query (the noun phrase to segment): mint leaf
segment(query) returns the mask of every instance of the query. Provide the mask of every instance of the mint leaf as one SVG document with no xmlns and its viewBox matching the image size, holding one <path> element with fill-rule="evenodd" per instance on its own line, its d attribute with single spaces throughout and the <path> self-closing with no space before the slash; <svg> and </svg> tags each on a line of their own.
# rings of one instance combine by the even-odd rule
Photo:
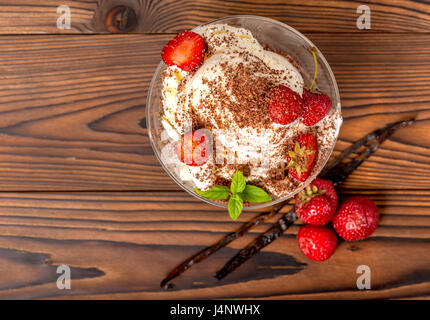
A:
<svg viewBox="0 0 430 320">
<path fill-rule="evenodd" d="M 266 202 L 270 202 L 273 200 L 272 199 L 263 189 L 253 185 L 246 185 L 246 186 L 242 193 L 239 194 L 244 201 L 246 201 L 254 203 Z"/>
<path fill-rule="evenodd" d="M 229 195 L 229 191 L 228 187 L 220 185 L 213 185 L 211 189 L 206 191 L 202 191 L 197 188 L 194 188 L 195 192 L 201 196 L 208 199 L 213 200 L 222 200 L 227 199 Z"/>
<path fill-rule="evenodd" d="M 236 220 L 240 215 L 242 211 L 243 207 L 243 201 L 239 195 L 237 194 L 233 194 L 230 198 L 228 204 L 228 209 L 231 219 Z"/>
<path fill-rule="evenodd" d="M 230 189 L 233 194 L 239 193 L 243 191 L 244 190 L 246 185 L 246 181 L 241 171 L 237 170 L 234 175 L 231 184 Z"/>
</svg>

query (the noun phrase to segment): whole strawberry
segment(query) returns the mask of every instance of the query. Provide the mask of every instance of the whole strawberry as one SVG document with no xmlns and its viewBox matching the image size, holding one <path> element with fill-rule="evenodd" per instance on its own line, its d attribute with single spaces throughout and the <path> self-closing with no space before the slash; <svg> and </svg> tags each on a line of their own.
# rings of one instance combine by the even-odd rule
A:
<svg viewBox="0 0 430 320">
<path fill-rule="evenodd" d="M 296 213 L 301 220 L 308 224 L 315 225 L 324 225 L 331 221 L 335 214 L 337 206 L 337 195 L 332 185 L 329 181 L 317 178 L 312 183 L 299 193 L 296 196 L 295 207 Z"/>
<path fill-rule="evenodd" d="M 196 131 L 190 131 L 181 136 L 179 140 L 176 142 L 175 149 L 177 155 L 180 161 L 190 166 L 200 166 L 206 163 L 211 155 L 212 141 L 212 137 L 209 131 L 205 129 L 201 129 Z"/>
<path fill-rule="evenodd" d="M 193 72 L 203 63 L 206 47 L 204 39 L 197 33 L 189 31 L 183 31 L 167 43 L 162 50 L 161 56 L 165 63 L 170 66 L 175 65 L 184 71 Z"/>
<path fill-rule="evenodd" d="M 293 148 L 288 152 L 287 161 L 287 167 L 291 176 L 295 179 L 300 182 L 304 182 L 308 178 L 312 171 L 315 165 L 317 159 L 318 153 L 318 144 L 317 140 L 313 134 L 309 133 L 306 133 L 301 135 L 293 140 Z"/>
<path fill-rule="evenodd" d="M 296 120 L 302 113 L 302 99 L 299 94 L 298 94 L 289 88 L 283 85 L 278 86 L 273 88 L 268 92 L 267 102 L 269 114 L 273 122 L 284 125 L 288 124 Z"/>
<path fill-rule="evenodd" d="M 340 237 L 348 241 L 362 240 L 370 236 L 377 228 L 379 221 L 379 213 L 377 208 L 373 201 L 363 196 L 358 196 L 354 197 L 351 197 L 341 204 L 341 205 L 333 220 L 333 226 Z"/>
<path fill-rule="evenodd" d="M 303 89 L 303 123 L 307 126 L 311 126 L 317 123 L 327 115 L 331 109 L 332 103 L 330 99 L 326 94 L 322 93 L 314 93 L 306 89 Z"/>
<path fill-rule="evenodd" d="M 320 226 L 304 225 L 300 227 L 297 237 L 298 245 L 303 254 L 307 257 L 312 260 L 319 261 L 323 261 L 328 259 L 334 252 L 337 246 L 337 237 L 335 233 L 330 228 L 325 226 Z"/>
<path fill-rule="evenodd" d="M 337 193 L 332 184 L 330 181 L 319 178 L 316 178 L 316 179 L 312 181 L 310 185 L 313 187 L 315 186 L 319 191 L 323 190 L 324 192 L 324 196 L 326 196 L 330 201 L 335 211 L 336 211 L 338 203 L 338 197 Z"/>
</svg>

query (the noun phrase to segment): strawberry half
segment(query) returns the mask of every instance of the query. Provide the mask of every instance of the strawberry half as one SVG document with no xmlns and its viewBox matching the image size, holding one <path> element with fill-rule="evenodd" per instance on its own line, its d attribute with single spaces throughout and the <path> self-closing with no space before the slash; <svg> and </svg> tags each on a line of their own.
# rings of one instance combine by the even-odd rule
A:
<svg viewBox="0 0 430 320">
<path fill-rule="evenodd" d="M 190 131 L 181 136 L 180 140 L 176 141 L 175 150 L 177 155 L 180 161 L 190 166 L 200 166 L 206 164 L 211 154 L 212 139 L 209 130 L 201 129 L 196 131 Z"/>
<path fill-rule="evenodd" d="M 327 115 L 331 108 L 332 104 L 331 100 L 326 94 L 322 93 L 314 93 L 304 88 L 303 91 L 303 123 L 307 126 L 311 126 L 317 123 Z"/>
<path fill-rule="evenodd" d="M 306 133 L 293 140 L 294 144 L 293 147 L 289 152 L 286 160 L 288 164 L 287 167 L 291 176 L 300 182 L 304 182 L 309 176 L 312 170 L 315 165 L 318 154 L 318 144 L 317 140 L 314 135 L 310 133 Z"/>
<path fill-rule="evenodd" d="M 184 71 L 193 72 L 203 63 L 206 47 L 204 39 L 197 33 L 189 31 L 184 31 L 177 35 L 164 46 L 161 55 L 164 62 L 170 66 L 175 65 Z"/>
<path fill-rule="evenodd" d="M 280 85 L 271 89 L 268 94 L 267 102 L 269 114 L 273 122 L 284 125 L 288 124 L 296 120 L 302 113 L 302 99 L 299 94 L 298 94 L 289 88 L 283 85 Z"/>
<path fill-rule="evenodd" d="M 301 220 L 308 224 L 315 225 L 324 225 L 331 221 L 336 213 L 337 203 L 337 195 L 335 190 L 329 181 L 317 178 L 308 186 L 296 195 L 295 204 L 296 213 Z"/>
</svg>

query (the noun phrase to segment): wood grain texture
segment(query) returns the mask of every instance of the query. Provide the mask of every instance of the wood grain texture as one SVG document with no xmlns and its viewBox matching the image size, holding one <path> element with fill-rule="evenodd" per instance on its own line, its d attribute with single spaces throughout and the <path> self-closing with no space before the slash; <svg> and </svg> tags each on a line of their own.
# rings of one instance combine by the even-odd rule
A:
<svg viewBox="0 0 430 320">
<path fill-rule="evenodd" d="M 184 29 L 189 29 L 208 21 L 230 15 L 247 14 L 266 16 L 286 23 L 299 30 L 306 32 L 360 32 L 356 26 L 356 21 L 359 15 L 357 11 L 358 6 L 364 4 L 369 6 L 372 11 L 371 24 L 372 31 L 383 32 L 421 32 L 428 33 L 430 29 L 430 5 L 429 1 L 407 0 L 377 0 L 361 2 L 336 0 L 330 1 L 302 0 L 252 0 L 248 1 L 224 0 L 164 0 L 160 1 L 150 0 L 87 0 L 73 1 L 67 0 L 59 2 L 52 0 L 17 0 L 12 2 L 3 0 L 0 4 L 0 33 L 4 34 L 77 33 L 100 33 L 107 32 L 105 21 L 106 13 L 112 8 L 119 5 L 125 5 L 135 10 L 138 20 L 138 26 L 132 31 L 143 33 L 168 32 L 178 32 Z M 56 12 L 58 5 L 68 5 L 71 10 L 71 29 L 65 30 L 57 29 L 56 23 L 59 16 Z"/>
<path fill-rule="evenodd" d="M 236 1 L 206 0 L 197 1 L 91 0 L 68 1 L 40 0 L 0 0 L 0 274 L 0 298 L 104 298 L 185 299 L 224 298 L 313 299 L 430 298 L 430 292 L 430 116 L 430 2 L 416 0 L 334 1 L 264 0 Z M 416 117 L 416 125 L 398 132 L 341 186 L 342 195 L 366 195 L 375 201 L 382 215 L 380 226 L 370 239 L 353 243 L 342 242 L 333 257 L 324 263 L 311 262 L 300 253 L 294 240 L 299 227 L 295 224 L 281 237 L 220 283 L 212 277 L 236 252 L 269 226 L 275 217 L 178 278 L 174 290 L 166 291 L 159 288 L 159 283 L 170 269 L 189 256 L 235 229 L 239 224 L 230 220 L 224 210 L 200 202 L 179 189 L 158 164 L 149 142 L 145 119 L 145 101 L 149 82 L 158 63 L 162 46 L 177 32 L 223 16 L 235 14 L 254 14 L 273 18 L 291 25 L 307 35 L 322 51 L 332 67 L 340 88 L 344 120 L 335 155 L 359 138 L 389 122 Z M 133 34 L 109 35 L 104 23 L 106 13 L 116 5 L 125 5 L 137 12 L 138 22 Z M 363 264 L 370 266 L 372 273 L 372 290 L 363 292 L 356 289 L 356 268 Z M 372 10 L 372 30 L 360 31 L 356 28 L 357 6 L 367 4 Z M 72 290 L 57 290 L 57 265 L 68 264 L 72 271 Z M 58 30 L 56 9 L 59 4 L 71 6 L 72 21 L 70 30 Z M 256 211 L 242 213 L 238 223 L 249 220 Z"/>
<path fill-rule="evenodd" d="M 322 263 L 310 261 L 299 252 L 295 238 L 298 228 L 296 223 L 280 238 L 222 281 L 216 281 L 212 276 L 239 249 L 268 227 L 268 223 L 258 227 L 249 234 L 231 244 L 200 264 L 195 266 L 175 281 L 175 289 L 167 291 L 159 288 L 159 283 L 172 267 L 203 247 L 211 244 L 240 224 L 229 219 L 225 211 L 205 204 L 182 192 L 138 193 L 0 193 L 0 298 L 51 298 L 55 297 L 180 299 L 211 298 L 399 298 L 430 295 L 430 255 L 430 191 L 370 190 L 363 193 L 375 201 L 382 215 L 380 226 L 369 240 L 351 243 L 342 242 L 332 258 Z M 364 263 L 372 270 L 372 290 L 365 292 L 356 290 L 356 268 Z M 63 263 L 72 268 L 72 290 L 58 290 L 56 286 L 56 267 Z M 243 222 L 251 218 L 256 212 L 243 212 L 238 221 Z M 354 189 L 344 194 L 357 194 Z"/>
<path fill-rule="evenodd" d="M 145 118 L 145 100 L 149 82 L 160 59 L 159 52 L 170 35 L 96 35 L 80 36 L 3 36 L 0 46 L 0 191 L 87 190 L 179 190 L 158 164 L 148 140 Z M 311 38 L 325 54 L 335 73 L 341 92 L 344 122 L 335 154 L 369 132 L 387 123 L 414 116 L 418 121 L 413 127 L 399 131 L 346 182 L 346 188 L 430 189 L 430 76 L 430 35 L 309 34 Z"/>
</svg>

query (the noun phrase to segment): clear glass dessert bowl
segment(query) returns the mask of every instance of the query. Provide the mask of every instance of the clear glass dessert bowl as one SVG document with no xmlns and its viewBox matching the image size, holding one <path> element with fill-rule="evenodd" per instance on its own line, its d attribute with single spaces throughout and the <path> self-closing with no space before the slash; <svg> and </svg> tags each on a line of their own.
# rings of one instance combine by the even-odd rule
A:
<svg viewBox="0 0 430 320">
<path fill-rule="evenodd" d="M 333 134 L 330 139 L 324 141 L 324 152 L 319 152 L 315 168 L 305 182 L 300 183 L 296 188 L 284 196 L 274 198 L 272 202 L 260 203 L 251 203 L 243 209 L 268 207 L 292 197 L 306 187 L 310 182 L 316 178 L 327 162 L 334 148 L 342 122 L 340 114 L 341 108 L 339 92 L 333 72 L 323 55 L 309 39 L 291 27 L 278 21 L 263 17 L 248 15 L 239 15 L 218 19 L 197 27 L 191 31 L 198 31 L 201 27 L 222 24 L 249 30 L 254 38 L 267 50 L 276 52 L 288 57 L 301 74 L 305 87 L 310 87 L 313 80 L 315 67 L 314 56 L 311 51 L 315 52 L 318 66 L 317 79 L 317 88 L 330 97 L 332 104 L 329 114 L 335 113 L 339 115 L 333 123 Z M 167 173 L 179 186 L 197 198 L 213 205 L 227 208 L 227 202 L 209 200 L 198 195 L 194 190 L 195 185 L 192 181 L 183 179 L 175 168 L 175 162 L 163 155 L 163 150 L 168 142 L 168 136 L 162 122 L 163 109 L 162 98 L 163 80 L 162 76 L 167 67 L 162 60 L 154 73 L 148 92 L 146 107 L 146 118 L 149 137 L 156 156 Z"/>
</svg>

